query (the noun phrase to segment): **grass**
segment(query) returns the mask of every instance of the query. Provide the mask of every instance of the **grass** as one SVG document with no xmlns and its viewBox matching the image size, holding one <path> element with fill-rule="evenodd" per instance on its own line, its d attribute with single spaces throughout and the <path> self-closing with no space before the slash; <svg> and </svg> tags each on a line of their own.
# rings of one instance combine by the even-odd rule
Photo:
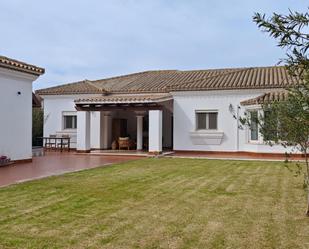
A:
<svg viewBox="0 0 309 249">
<path fill-rule="evenodd" d="M 296 178 L 279 162 L 230 161 L 187 159 L 144 159 L 103 168 L 99 168 L 20 184 L 0 189 L 0 248 L 172 248 L 309 248 L 309 219 L 304 216 L 306 197 L 301 185 L 302 179 Z"/>
</svg>

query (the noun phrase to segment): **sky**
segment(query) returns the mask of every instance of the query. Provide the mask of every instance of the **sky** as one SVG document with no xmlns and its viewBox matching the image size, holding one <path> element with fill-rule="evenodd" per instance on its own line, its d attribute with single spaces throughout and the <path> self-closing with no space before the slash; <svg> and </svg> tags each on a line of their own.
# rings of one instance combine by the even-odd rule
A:
<svg viewBox="0 0 309 249">
<path fill-rule="evenodd" d="M 33 0 L 0 0 L 0 54 L 9 57 L 27 62 L 45 68 L 46 73 L 33 84 L 34 89 L 38 89 L 86 79 L 92 80 L 142 71 L 173 69 L 184 70 L 218 68 L 262 66 L 276 65 L 280 59 L 284 57 L 285 51 L 276 46 L 276 41 L 258 29 L 252 21 L 252 17 L 255 12 L 265 13 L 269 15 L 274 12 L 286 14 L 289 9 L 305 12 L 309 5 L 307 1 L 297 0 L 146 0 L 55 0 L 51 1 Z"/>
</svg>

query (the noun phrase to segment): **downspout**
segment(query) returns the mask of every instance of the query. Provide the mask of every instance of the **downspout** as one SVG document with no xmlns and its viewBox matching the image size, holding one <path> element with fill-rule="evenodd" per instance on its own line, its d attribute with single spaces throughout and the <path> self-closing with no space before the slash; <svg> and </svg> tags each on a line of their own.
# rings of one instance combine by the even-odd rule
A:
<svg viewBox="0 0 309 249">
<path fill-rule="evenodd" d="M 236 114 L 237 118 L 236 116 L 237 124 L 237 135 L 236 142 L 237 140 L 236 148 L 238 153 L 239 149 L 239 113 L 240 107 L 241 106 L 237 105 L 237 110 Z"/>
</svg>

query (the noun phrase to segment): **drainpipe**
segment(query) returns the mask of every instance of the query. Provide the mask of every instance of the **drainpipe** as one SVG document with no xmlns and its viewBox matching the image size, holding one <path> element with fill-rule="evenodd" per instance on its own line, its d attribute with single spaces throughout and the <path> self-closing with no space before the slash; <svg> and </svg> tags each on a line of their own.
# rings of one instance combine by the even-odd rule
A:
<svg viewBox="0 0 309 249">
<path fill-rule="evenodd" d="M 237 109 L 236 114 L 237 118 L 236 116 L 237 120 L 236 118 L 237 122 L 237 146 L 236 144 L 237 148 L 237 151 L 239 151 L 239 113 L 240 107 L 241 106 L 237 105 Z"/>
</svg>

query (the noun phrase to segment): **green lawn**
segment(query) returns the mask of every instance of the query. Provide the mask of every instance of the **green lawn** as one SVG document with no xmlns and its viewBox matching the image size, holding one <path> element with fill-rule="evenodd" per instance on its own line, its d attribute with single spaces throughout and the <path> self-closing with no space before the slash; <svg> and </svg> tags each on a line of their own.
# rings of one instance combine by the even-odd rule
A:
<svg viewBox="0 0 309 249">
<path fill-rule="evenodd" d="M 0 248 L 172 248 L 309 248 L 309 219 L 305 217 L 305 193 L 301 186 L 302 178 L 296 178 L 285 168 L 283 163 L 276 162 L 231 161 L 188 159 L 144 159 L 126 163 L 48 178 L 12 186 L 0 189 Z"/>
</svg>

